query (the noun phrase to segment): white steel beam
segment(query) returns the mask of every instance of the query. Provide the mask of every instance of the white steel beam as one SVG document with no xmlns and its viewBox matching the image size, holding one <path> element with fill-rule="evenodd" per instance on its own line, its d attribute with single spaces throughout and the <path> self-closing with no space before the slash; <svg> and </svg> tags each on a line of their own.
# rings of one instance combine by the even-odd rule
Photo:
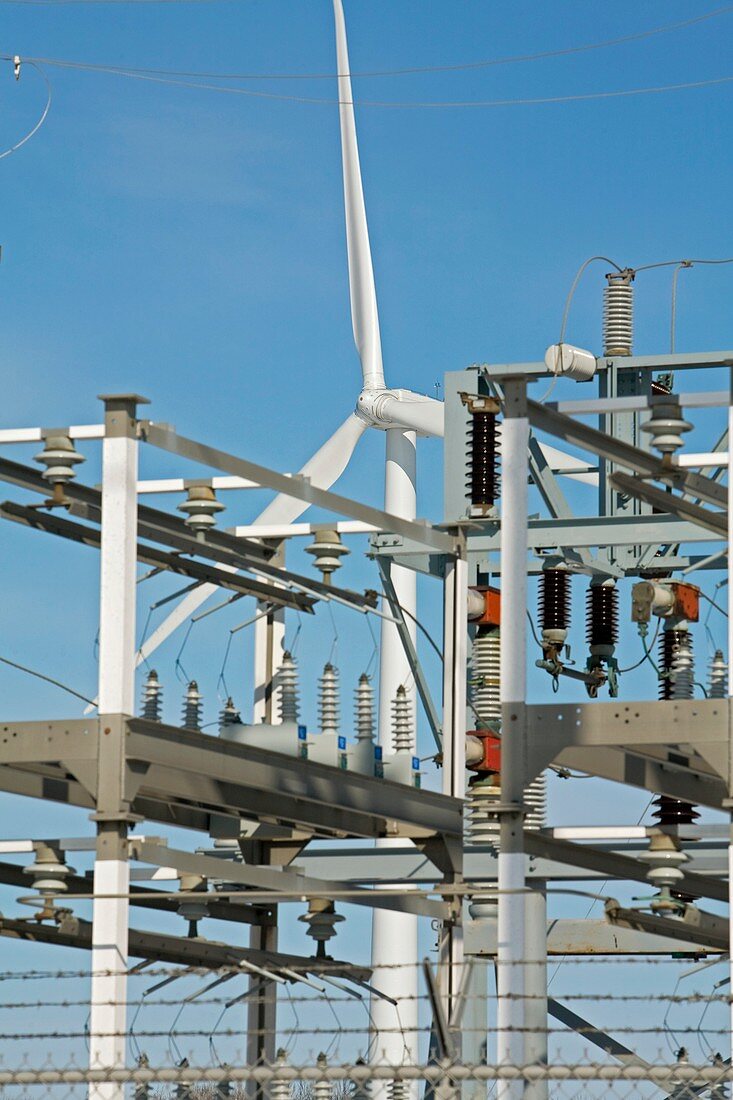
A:
<svg viewBox="0 0 733 1100">
<path fill-rule="evenodd" d="M 20 428 L 0 429 L 0 445 L 42 442 L 49 433 L 65 435 L 72 439 L 100 439 L 104 437 L 104 424 L 95 424 L 93 425 L 74 425 L 69 427 L 50 429 L 38 427 L 30 428 Z"/>
</svg>

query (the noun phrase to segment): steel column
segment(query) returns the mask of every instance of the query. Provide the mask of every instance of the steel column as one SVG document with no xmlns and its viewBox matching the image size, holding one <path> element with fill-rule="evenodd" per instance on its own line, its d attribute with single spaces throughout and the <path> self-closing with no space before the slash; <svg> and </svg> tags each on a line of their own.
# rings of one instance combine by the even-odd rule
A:
<svg viewBox="0 0 733 1100">
<path fill-rule="evenodd" d="M 500 663 L 502 718 L 502 746 L 500 824 L 500 848 L 498 862 L 497 1039 L 497 1061 L 523 1066 L 525 1013 L 524 990 L 525 914 L 524 910 L 525 866 L 523 847 L 523 792 L 526 785 L 522 752 L 525 735 L 527 570 L 527 505 L 529 420 L 527 416 L 526 382 L 519 380 L 505 382 L 504 416 L 501 437 L 502 481 L 501 520 L 502 590 L 502 641 Z M 521 1096 L 522 1082 L 505 1082 L 499 1088 L 500 1098 Z"/>
<path fill-rule="evenodd" d="M 248 985 L 251 996 L 247 1008 L 247 1065 L 274 1065 L 276 1054 L 277 1002 L 277 982 L 264 980 L 259 974 L 253 974 Z M 252 927 L 250 933 L 250 947 L 265 951 L 277 952 L 278 944 L 277 906 L 274 906 L 272 918 L 263 919 L 261 925 Z M 247 1096 L 262 1100 L 268 1095 L 267 1086 L 252 1080 L 247 1086 Z"/>
<path fill-rule="evenodd" d="M 129 867 L 127 849 L 128 808 L 124 802 L 124 720 L 119 716 L 134 714 L 138 443 L 136 437 L 136 408 L 143 399 L 135 395 L 105 396 L 105 435 L 103 445 L 98 708 L 99 730 L 97 814 L 97 844 L 94 864 L 89 1055 L 91 1068 L 124 1068 L 126 1053 L 126 1008 L 129 905 Z M 90 1084 L 89 1095 L 94 1100 L 124 1100 L 124 1086 L 118 1083 Z"/>
</svg>

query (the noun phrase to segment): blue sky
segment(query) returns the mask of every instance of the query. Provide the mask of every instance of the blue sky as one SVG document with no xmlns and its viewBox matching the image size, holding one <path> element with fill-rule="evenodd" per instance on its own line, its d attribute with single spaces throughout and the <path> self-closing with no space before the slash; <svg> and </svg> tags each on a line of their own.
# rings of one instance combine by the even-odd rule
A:
<svg viewBox="0 0 733 1100">
<path fill-rule="evenodd" d="M 98 392 L 137 390 L 152 398 L 151 416 L 283 471 L 297 468 L 347 415 L 357 395 L 359 368 L 349 318 L 337 106 L 252 98 L 47 66 L 54 98 L 47 123 L 25 148 L 0 163 L 1 210 L 0 323 L 5 379 L 2 426 L 93 422 L 99 419 Z M 388 383 L 431 393 L 444 372 L 473 363 L 537 360 L 558 335 L 565 296 L 579 263 L 597 251 L 632 266 L 673 258 L 729 256 L 733 84 L 683 92 L 557 105 L 421 110 L 356 107 Z M 334 72 L 333 16 L 327 0 L 217 3 L 3 4 L 3 53 L 103 64 L 214 72 Z M 559 49 L 632 34 L 702 14 L 709 6 L 666 0 L 555 3 L 349 0 L 345 4 L 353 71 L 442 65 Z M 541 97 L 643 87 L 731 75 L 732 12 L 679 31 L 574 56 L 460 72 L 354 79 L 355 99 L 434 101 Z M 0 551 L 4 654 L 61 677 L 80 690 L 94 694 L 97 562 L 93 552 L 3 527 Z M 729 347 L 733 266 L 681 273 L 677 350 Z M 182 661 L 208 693 L 209 722 L 229 629 L 249 615 L 244 602 L 193 630 Z M 8 63 L 0 68 L 0 147 L 11 146 L 32 124 L 45 102 L 42 81 L 27 65 L 16 85 Z M 668 351 L 670 268 L 637 280 L 637 352 Z M 76 714 L 73 702 L 8 670 L 0 670 L 4 712 L 9 717 Z M 574 301 L 567 339 L 599 350 L 602 265 L 590 270 Z M 346 493 L 380 502 L 382 441 L 369 432 L 339 487 Z M 351 688 L 372 654 L 366 625 L 336 611 L 348 714 Z M 420 448 L 420 512 L 440 517 L 440 447 L 427 441 Z M 335 100 L 335 81 L 249 81 L 238 87 Z M 312 636 L 306 703 L 334 639 L 331 619 L 320 611 Z M 249 697 L 246 631 L 233 644 L 226 677 L 243 706 Z M 161 650 L 160 665 L 173 721 L 179 706 L 174 666 L 180 638 Z M 89 829 L 85 820 L 48 806 L 33 824 L 68 833 Z M 607 819 L 635 820 L 646 800 L 636 794 L 605 801 Z M 244 521 L 257 513 L 261 495 L 229 496 L 224 522 Z M 10 799 L 2 835 L 26 835 L 32 818 Z M 173 463 L 144 454 L 144 474 L 173 473 Z M 365 584 L 369 576 L 351 555 L 343 583 Z M 88 445 L 84 480 L 99 478 L 95 448 Z M 437 628 L 437 597 L 426 590 L 425 616 Z M 150 600 L 173 588 L 169 581 L 141 598 L 141 625 Z M 11 456 L 27 462 L 34 450 L 13 449 Z"/>
</svg>

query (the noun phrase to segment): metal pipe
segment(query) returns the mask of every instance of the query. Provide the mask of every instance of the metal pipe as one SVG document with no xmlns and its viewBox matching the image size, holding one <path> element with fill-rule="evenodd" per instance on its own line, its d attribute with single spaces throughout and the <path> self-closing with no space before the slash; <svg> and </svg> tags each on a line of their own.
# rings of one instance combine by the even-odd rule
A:
<svg viewBox="0 0 733 1100">
<path fill-rule="evenodd" d="M 396 1005 L 382 998 L 372 998 L 372 1061 L 397 1065 L 418 1063 L 418 961 L 417 918 L 409 914 L 375 910 L 372 920 L 372 951 L 373 985 L 392 999 Z M 392 753 L 392 726 L 391 703 L 400 685 L 407 688 L 409 709 L 414 729 L 416 698 L 414 682 L 396 624 L 382 619 L 380 654 L 378 740 L 386 758 Z M 386 437 L 385 510 L 413 520 L 416 515 L 416 467 L 415 434 L 401 429 L 387 429 Z M 416 573 L 406 568 L 392 565 L 391 578 L 399 604 L 410 614 L 406 616 L 408 630 L 414 645 L 416 641 L 416 627 L 412 618 L 416 613 Z M 386 1100 L 389 1090 L 386 1082 L 375 1089 L 372 1100 Z M 376 843 L 379 849 L 401 843 L 384 839 Z"/>
</svg>

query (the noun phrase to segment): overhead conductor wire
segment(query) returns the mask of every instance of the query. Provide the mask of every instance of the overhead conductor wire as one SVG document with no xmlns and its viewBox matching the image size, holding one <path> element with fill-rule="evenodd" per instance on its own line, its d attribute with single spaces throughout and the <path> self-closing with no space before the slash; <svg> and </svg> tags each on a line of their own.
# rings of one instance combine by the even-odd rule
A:
<svg viewBox="0 0 733 1100">
<path fill-rule="evenodd" d="M 353 71 L 348 75 L 358 79 L 466 71 L 512 64 L 528 63 L 614 47 L 684 29 L 733 12 L 733 4 L 727 4 L 691 18 L 642 31 L 596 42 L 538 52 L 443 65 L 407 67 L 379 70 Z M 84 69 L 122 75 L 152 75 L 243 80 L 333 80 L 344 74 L 329 72 L 293 73 L 220 73 L 208 71 L 175 70 L 101 65 L 54 58 L 34 58 L 39 62 L 56 66 Z M 133 2 L 175 2 L 175 0 L 0 0 L 0 3 L 54 3 Z M 199 2 L 213 2 L 213 0 L 199 0 Z M 182 0 L 182 2 L 195 2 L 195 0 Z"/>
</svg>

